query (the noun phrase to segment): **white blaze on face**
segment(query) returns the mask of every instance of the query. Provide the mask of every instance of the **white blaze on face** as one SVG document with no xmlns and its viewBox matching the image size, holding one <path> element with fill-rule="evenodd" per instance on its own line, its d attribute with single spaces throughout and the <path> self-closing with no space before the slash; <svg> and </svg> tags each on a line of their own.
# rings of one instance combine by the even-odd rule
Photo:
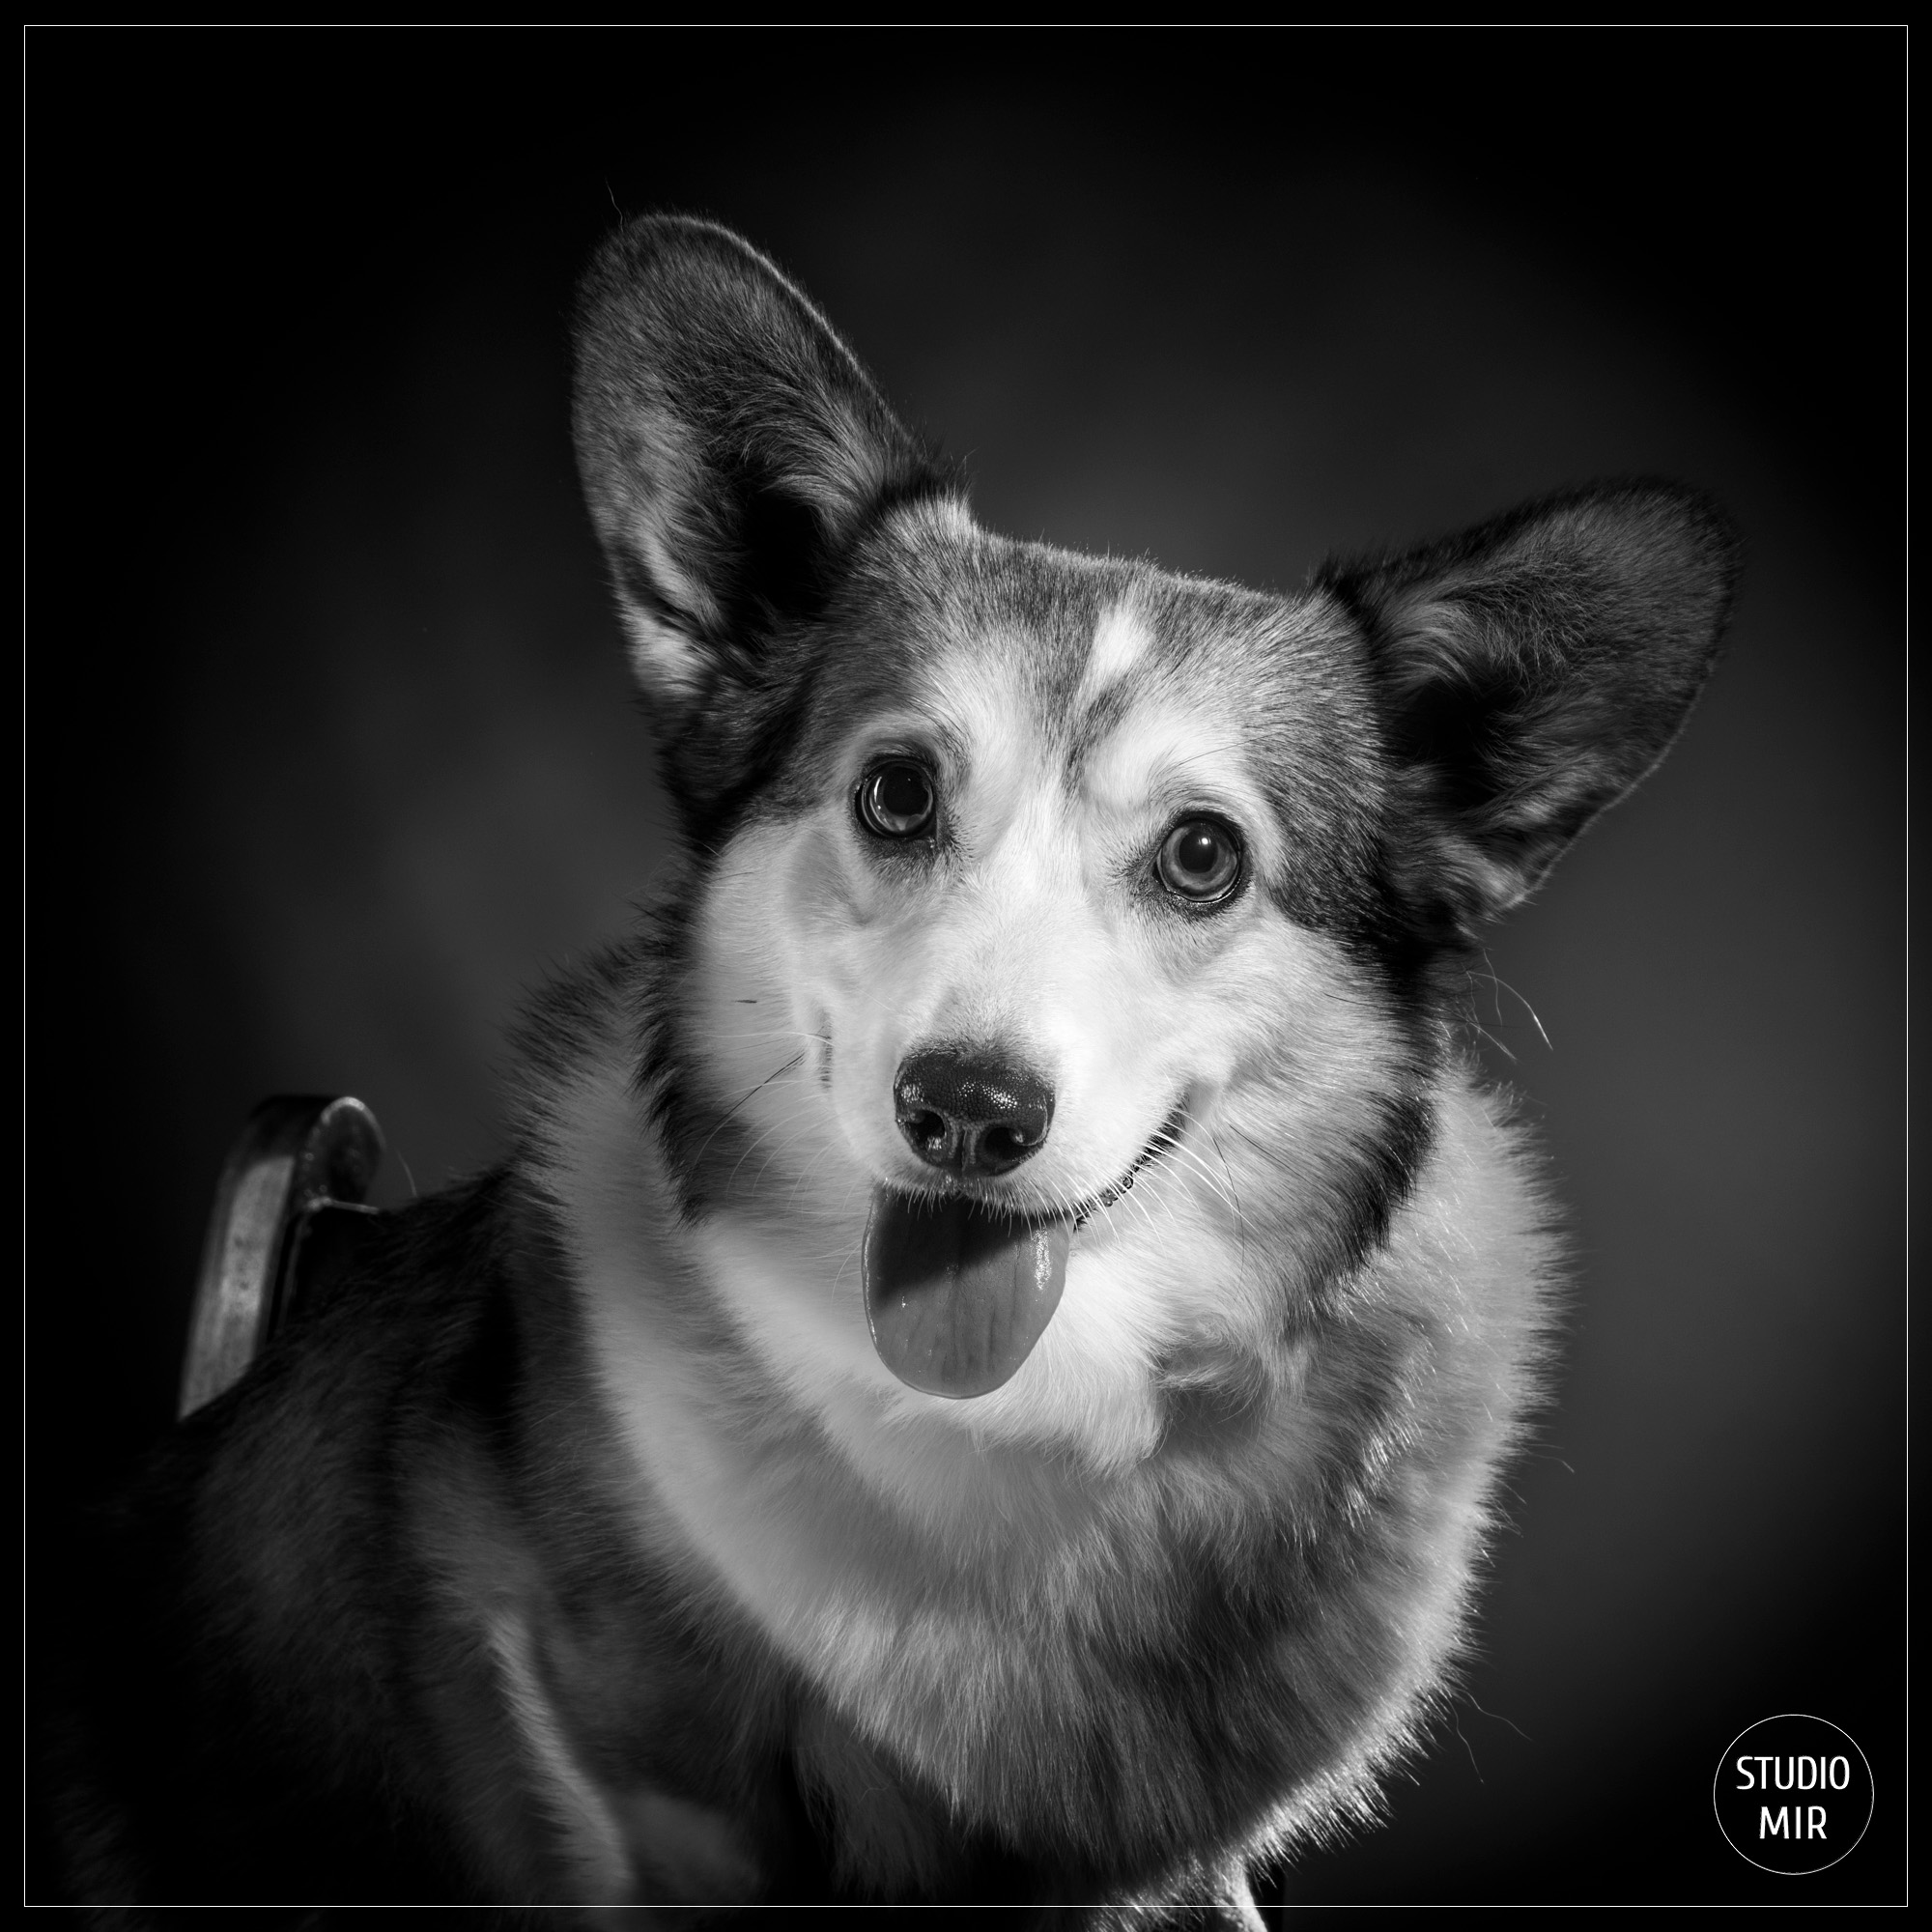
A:
<svg viewBox="0 0 1932 1932">
<path fill-rule="evenodd" d="M 1076 717 L 1133 670 L 1150 648 L 1151 639 L 1144 625 L 1127 602 L 1106 607 L 1098 619 L 1090 652 L 1071 708 Z"/>
</svg>

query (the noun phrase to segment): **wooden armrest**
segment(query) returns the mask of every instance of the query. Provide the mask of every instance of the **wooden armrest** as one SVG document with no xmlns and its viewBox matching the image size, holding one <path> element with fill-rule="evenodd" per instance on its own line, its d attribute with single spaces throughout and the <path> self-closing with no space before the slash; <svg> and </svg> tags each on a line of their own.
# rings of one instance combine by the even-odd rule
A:
<svg viewBox="0 0 1932 1932">
<path fill-rule="evenodd" d="M 268 1340 L 344 1246 L 345 1218 L 374 1215 L 363 1200 L 384 1156 L 384 1140 L 374 1115 L 362 1102 L 350 1096 L 279 1095 L 255 1108 L 227 1160 L 219 1181 L 201 1259 L 182 1376 L 177 1414 L 185 1417 L 236 1382 Z"/>
</svg>

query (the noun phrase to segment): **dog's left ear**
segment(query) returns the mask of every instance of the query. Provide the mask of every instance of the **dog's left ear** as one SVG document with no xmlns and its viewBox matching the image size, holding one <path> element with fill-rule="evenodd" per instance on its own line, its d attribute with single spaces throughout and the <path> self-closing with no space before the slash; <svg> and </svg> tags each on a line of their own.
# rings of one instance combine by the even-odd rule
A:
<svg viewBox="0 0 1932 1932">
<path fill-rule="evenodd" d="M 1570 840 L 1654 767 L 1680 729 L 1717 657 L 1739 562 L 1738 538 L 1711 499 L 1673 484 L 1632 482 L 1544 499 L 1446 542 L 1387 560 L 1324 566 L 1315 583 L 1344 604 L 1365 633 L 1387 750 L 1394 763 L 1401 822 L 1390 829 L 1390 871 L 1402 898 L 1438 939 L 1468 938 L 1476 924 L 1515 904 L 1537 885 Z"/>
<path fill-rule="evenodd" d="M 631 219 L 601 246 L 581 286 L 576 333 L 575 440 L 585 496 L 611 568 L 638 678 L 650 697 L 666 754 L 676 768 L 685 737 L 749 728 L 744 716 L 786 677 L 785 645 L 826 602 L 855 535 L 888 502 L 946 487 L 933 457 L 893 415 L 870 378 L 803 294 L 744 240 L 714 223 L 677 215 Z M 706 789 L 702 772 L 680 772 L 680 786 Z M 722 716 L 699 719 L 717 697 Z"/>
</svg>

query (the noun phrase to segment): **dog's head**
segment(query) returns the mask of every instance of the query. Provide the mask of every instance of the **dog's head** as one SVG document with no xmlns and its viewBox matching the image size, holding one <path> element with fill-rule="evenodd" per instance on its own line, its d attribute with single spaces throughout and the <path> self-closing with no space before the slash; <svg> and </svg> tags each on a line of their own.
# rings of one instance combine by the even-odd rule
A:
<svg viewBox="0 0 1932 1932">
<path fill-rule="evenodd" d="M 696 880 L 669 1131 L 692 1210 L 761 1215 L 831 1282 L 826 1308 L 762 1315 L 824 1369 L 971 1401 L 981 1426 L 1091 1436 L 1102 1413 L 1141 1443 L 1157 1378 L 1264 1350 L 1378 1246 L 1430 1151 L 1443 1087 L 1445 973 L 1481 923 L 1529 893 L 1571 838 L 1651 768 L 1677 730 L 1713 660 L 1733 576 L 1733 541 L 1706 502 L 1670 485 L 1620 485 L 1547 499 L 1442 545 L 1325 571 L 1290 600 L 998 538 L 974 525 L 955 476 L 895 419 L 862 368 L 797 289 L 737 238 L 701 221 L 632 221 L 608 242 L 584 282 L 575 425 L 581 467 Z"/>
</svg>

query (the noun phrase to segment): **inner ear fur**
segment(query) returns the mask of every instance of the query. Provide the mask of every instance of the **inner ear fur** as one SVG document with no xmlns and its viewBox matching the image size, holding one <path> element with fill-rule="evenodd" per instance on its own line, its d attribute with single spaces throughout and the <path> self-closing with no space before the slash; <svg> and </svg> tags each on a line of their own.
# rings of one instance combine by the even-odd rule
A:
<svg viewBox="0 0 1932 1932">
<path fill-rule="evenodd" d="M 1364 637 L 1398 804 L 1387 864 L 1399 897 L 1440 939 L 1463 937 L 1531 892 L 1572 838 L 1654 767 L 1682 726 L 1718 656 L 1739 563 L 1739 543 L 1730 522 L 1708 497 L 1668 482 L 1637 481 L 1594 487 L 1536 501 L 1451 539 L 1392 557 L 1326 564 L 1314 581 L 1350 611 Z"/>
<path fill-rule="evenodd" d="M 776 679 L 785 641 L 824 607 L 855 536 L 890 503 L 952 488 L 931 451 L 895 418 L 868 375 L 803 294 L 744 240 L 706 220 L 662 215 L 630 219 L 604 242 L 579 287 L 573 422 L 580 471 L 593 522 L 609 562 L 636 669 L 663 725 L 683 726 L 723 680 L 753 689 Z"/>
</svg>

